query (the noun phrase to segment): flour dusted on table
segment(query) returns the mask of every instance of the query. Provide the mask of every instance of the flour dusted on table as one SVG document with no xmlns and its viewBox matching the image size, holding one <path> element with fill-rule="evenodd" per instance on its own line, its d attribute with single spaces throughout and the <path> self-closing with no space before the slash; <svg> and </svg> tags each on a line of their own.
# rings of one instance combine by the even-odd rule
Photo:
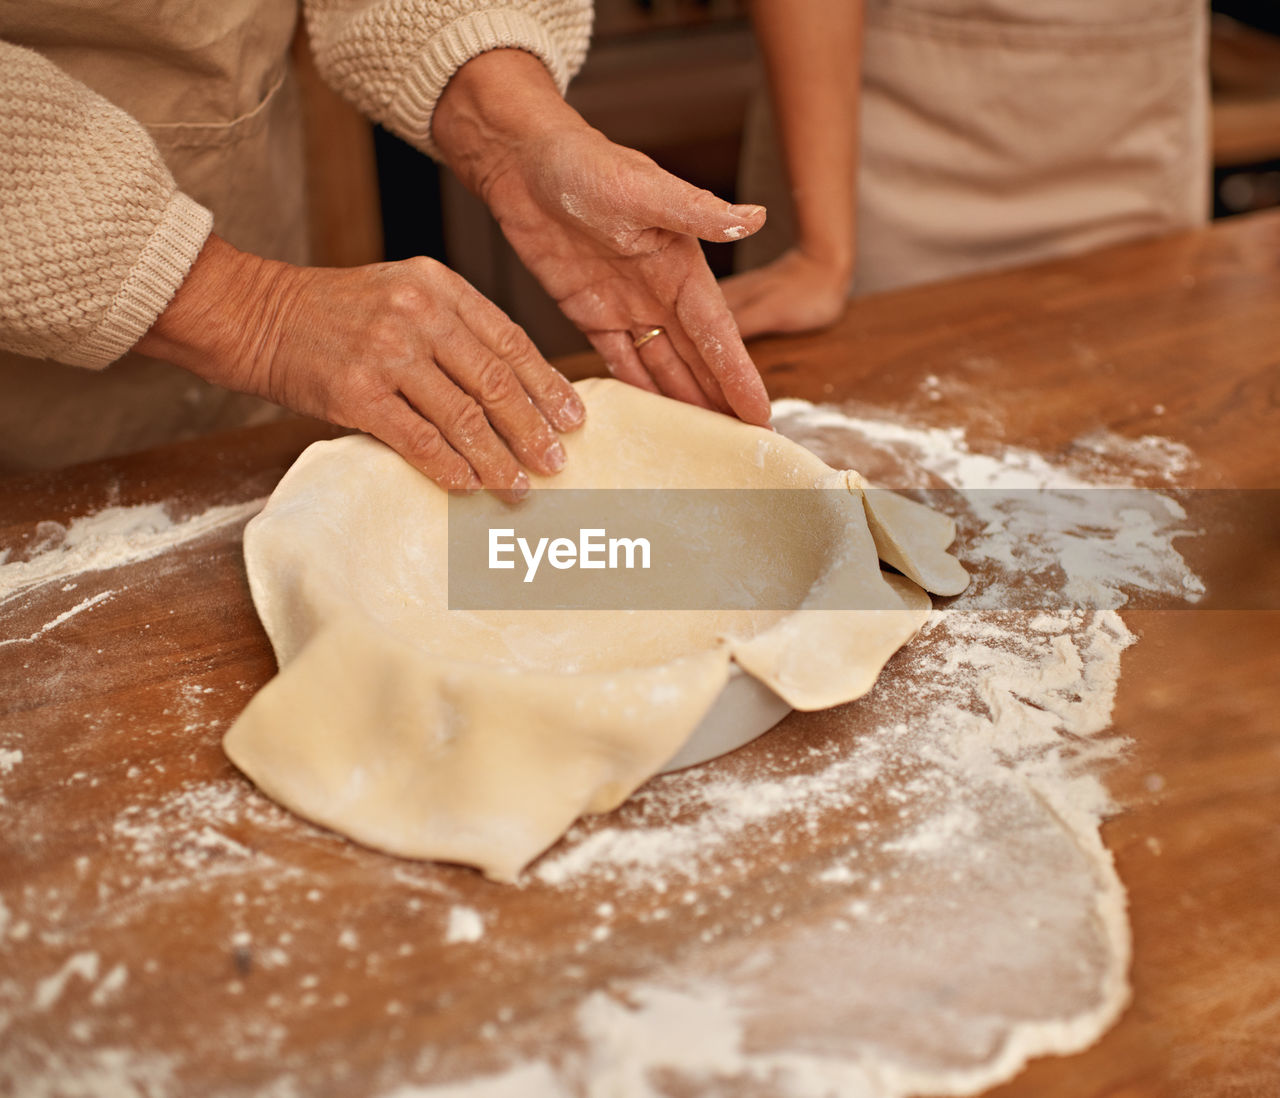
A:
<svg viewBox="0 0 1280 1098">
<path fill-rule="evenodd" d="M 0 551 L 0 606 L 24 592 L 49 583 L 152 559 L 182 544 L 230 524 L 243 521 L 260 511 L 265 501 L 260 499 L 243 503 L 212 507 L 182 519 L 173 519 L 164 503 L 108 507 L 88 516 L 76 518 L 66 525 L 50 521 L 38 524 L 35 541 L 26 548 L 26 559 L 9 560 L 13 550 Z"/>
<path fill-rule="evenodd" d="M 117 592 L 27 643 L 0 648 L 14 677 L 40 666 L 42 691 L 90 660 L 102 675 L 70 716 L 112 748 L 102 786 L 88 760 L 54 748 L 66 716 L 12 719 L 0 735 L 0 790 L 19 842 L 42 858 L 64 840 L 111 868 L 83 873 L 65 857 L 33 889 L 0 881 L 0 969 L 7 953 L 26 977 L 0 980 L 0 1083 L 27 1095 L 243 1093 L 208 1073 L 231 1049 L 254 1094 L 281 1098 L 341 1087 L 369 1066 L 349 1041 L 316 1056 L 311 1034 L 377 1030 L 380 1065 L 366 1087 L 376 1098 L 536 1098 L 601 1094 L 645 1098 L 685 1089 L 794 1098 L 978 1092 L 1040 1052 L 1080 1049 L 1105 1029 L 1124 1000 L 1127 945 L 1123 892 L 1097 831 L 1109 801 L 1097 767 L 1123 747 L 1107 729 L 1124 651 L 1134 640 L 1114 610 L 1144 593 L 1128 581 L 1142 572 L 1159 598 L 1193 593 L 1177 545 L 1189 522 L 1149 494 L 1150 529 L 1131 539 L 1107 506 L 1133 484 L 1167 486 L 1191 460 L 1177 445 L 1094 436 L 1053 460 L 1016 448 L 980 454 L 962 432 L 787 402 L 778 424 L 834 465 L 851 465 L 889 486 L 963 484 L 999 495 L 1046 486 L 1097 493 L 1096 546 L 1078 528 L 1059 531 L 1086 556 L 1076 571 L 1100 584 L 1086 600 L 1068 598 L 1046 542 L 1027 542 L 961 513 L 961 553 L 988 608 L 939 610 L 870 694 L 851 707 L 795 716 L 770 736 L 719 763 L 653 780 L 617 812 L 579 828 L 524 875 L 520 889 L 476 887 L 462 871 L 384 859 L 296 821 L 230 773 L 216 745 L 234 710 L 258 683 L 220 680 L 211 661 L 196 662 L 177 685 L 164 675 L 184 629 L 147 628 L 77 644 L 75 625 L 130 604 L 179 605 L 186 576 L 173 553 L 110 575 L 44 568 L 45 582 L 0 605 L 10 636 L 25 637 L 102 590 Z M 97 558 L 127 561 L 182 525 L 132 510 Z M 155 668 L 154 716 L 142 720 L 112 698 L 138 645 Z M 98 955 L 96 982 L 73 970 L 51 1009 L 37 1010 L 38 986 L 85 953 Z M 70 566 L 56 528 L 44 548 L 11 551 L 0 570 L 43 556 Z M 81 791 L 74 827 L 37 772 Z M 187 996 L 188 1010 L 159 1025 L 148 1004 L 169 993 Z M 1052 602 L 1023 582 L 1025 566 L 1057 581 Z M 209 540 L 229 559 L 237 530 L 228 522 Z M 448 937 L 453 907 L 474 912 L 458 923 L 484 934 Z M 449 1030 L 460 1011 L 476 1025 Z"/>
<path fill-rule="evenodd" d="M 1190 454 L 1166 440 L 1094 439 L 1059 464 L 1025 449 L 975 454 L 960 429 L 923 428 L 784 400 L 774 423 L 832 464 L 857 464 L 873 452 L 884 484 L 970 487 L 959 554 L 977 573 L 976 590 L 932 617 L 865 700 L 836 710 L 794 716 L 772 736 L 803 736 L 811 745 L 802 762 L 759 741 L 752 764 L 695 770 L 655 779 L 615 816 L 581 823 L 532 869 L 530 886 L 570 890 L 609 886 L 651 919 L 683 917 L 698 945 L 674 965 L 585 997 L 575 1017 L 582 1054 L 570 1057 L 530 1096 L 610 1093 L 625 1098 L 658 1098 L 672 1077 L 705 1086 L 731 1077 L 789 1098 L 975 1093 L 1009 1077 L 1033 1056 L 1085 1048 L 1113 1022 L 1127 1000 L 1129 941 L 1124 892 L 1097 827 L 1112 805 L 1094 765 L 1120 753 L 1124 743 L 1108 732 L 1124 651 L 1136 640 L 1115 610 L 1135 593 L 1194 599 L 1201 589 L 1174 545 L 1190 532 L 1176 500 L 1131 485 L 1167 481 L 1190 465 Z M 775 866 L 776 904 L 726 888 L 719 909 L 706 899 L 744 867 L 768 859 L 777 834 L 828 833 L 836 827 L 846 835 L 837 855 L 801 866 Z M 805 911 L 788 911 L 786 879 L 806 873 Z M 754 911 L 746 934 L 731 926 L 735 906 Z M 1053 573 L 1058 583 L 1051 598 L 1032 582 Z M 1029 500 L 1041 510 L 1027 514 L 1010 503 Z M 449 1092 L 425 1086 L 412 1094 L 425 1098 Z M 486 1095 L 483 1080 L 473 1080 L 466 1094 Z"/>
</svg>

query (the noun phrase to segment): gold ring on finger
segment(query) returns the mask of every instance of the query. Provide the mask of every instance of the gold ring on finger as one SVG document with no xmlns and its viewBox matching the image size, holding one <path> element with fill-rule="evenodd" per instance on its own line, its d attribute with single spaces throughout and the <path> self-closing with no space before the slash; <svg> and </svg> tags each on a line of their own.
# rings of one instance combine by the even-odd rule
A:
<svg viewBox="0 0 1280 1098">
<path fill-rule="evenodd" d="M 665 329 L 661 326 L 655 326 L 644 332 L 633 340 L 633 347 L 638 349 L 647 343 L 661 335 L 665 334 Z"/>
</svg>

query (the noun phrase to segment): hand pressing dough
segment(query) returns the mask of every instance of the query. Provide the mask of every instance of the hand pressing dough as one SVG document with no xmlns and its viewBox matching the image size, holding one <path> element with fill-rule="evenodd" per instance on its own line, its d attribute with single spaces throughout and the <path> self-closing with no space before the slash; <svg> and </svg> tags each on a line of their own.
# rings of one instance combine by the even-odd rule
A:
<svg viewBox="0 0 1280 1098">
<path fill-rule="evenodd" d="M 298 459 L 244 536 L 253 599 L 277 655 L 280 672 L 251 702 L 223 740 L 228 755 L 264 792 L 306 818 L 393 855 L 471 864 L 498 880 L 511 880 L 583 813 L 611 810 L 677 752 L 722 691 L 734 662 L 796 708 L 816 710 L 866 694 L 887 659 L 921 627 L 930 609 L 927 593 L 958 594 L 969 578 L 945 549 L 955 533 L 949 518 L 866 485 L 856 474 L 836 471 L 782 436 L 612 381 L 595 379 L 577 384 L 588 410 L 586 426 L 562 439 L 569 459 L 559 477 L 535 480 L 529 509 L 555 502 L 550 488 L 816 488 L 804 527 L 777 518 L 779 492 L 734 493 L 742 505 L 697 516 L 689 535 L 740 546 L 741 576 L 723 578 L 752 593 L 756 610 L 448 610 L 448 496 L 382 444 L 364 435 L 315 444 Z M 473 496 L 464 506 L 502 510 L 490 496 Z M 879 558 L 891 562 L 903 575 L 881 572 Z"/>
</svg>

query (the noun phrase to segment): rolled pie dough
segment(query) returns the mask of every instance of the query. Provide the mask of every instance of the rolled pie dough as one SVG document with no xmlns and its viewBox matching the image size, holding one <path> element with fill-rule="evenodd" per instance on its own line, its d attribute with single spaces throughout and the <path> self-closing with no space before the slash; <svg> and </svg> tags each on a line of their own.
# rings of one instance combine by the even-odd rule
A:
<svg viewBox="0 0 1280 1098">
<path fill-rule="evenodd" d="M 946 549 L 955 534 L 951 520 L 910 500 L 867 488 L 857 473 L 833 470 L 800 446 L 774 433 L 605 379 L 577 383 L 588 410 L 585 427 L 563 438 L 569 461 L 557 478 L 536 478 L 528 509 L 555 495 L 537 488 L 842 489 L 820 493 L 826 503 L 803 530 L 749 504 L 758 495 L 763 509 L 778 493 L 734 493 L 748 501 L 735 515 L 698 516 L 699 534 L 742 544 L 740 583 L 762 594 L 756 610 L 448 610 L 448 496 L 385 446 L 365 435 L 314 444 L 295 463 L 244 535 L 247 569 L 255 605 L 273 645 L 281 671 L 251 702 L 223 739 L 226 753 L 265 793 L 302 816 L 375 848 L 400 856 L 471 864 L 495 880 L 511 880 L 582 813 L 613 809 L 678 751 L 721 692 L 735 663 L 797 709 L 818 709 L 853 700 L 869 690 L 883 665 L 924 623 L 933 593 L 958 594 L 969 577 Z M 475 506 L 499 506 L 488 496 L 475 496 Z M 902 573 L 882 572 L 881 559 Z"/>
</svg>

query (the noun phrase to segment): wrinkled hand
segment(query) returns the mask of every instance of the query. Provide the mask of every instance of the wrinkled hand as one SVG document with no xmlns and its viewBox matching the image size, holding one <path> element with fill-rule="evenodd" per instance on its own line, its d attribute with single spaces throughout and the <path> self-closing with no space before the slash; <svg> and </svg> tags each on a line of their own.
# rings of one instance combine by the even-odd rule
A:
<svg viewBox="0 0 1280 1098">
<path fill-rule="evenodd" d="M 767 265 L 724 280 L 721 285 L 725 299 L 733 313 L 743 338 L 768 333 L 794 333 L 824 328 L 835 322 L 843 313 L 847 300 L 849 276 L 847 269 L 838 263 L 819 260 L 798 249 L 792 249 Z"/>
<path fill-rule="evenodd" d="M 584 332 L 617 377 L 639 386 L 763 424 L 770 416 L 766 393 L 695 238 L 725 242 L 750 233 L 764 221 L 759 207 L 737 208 L 668 174 L 642 154 L 614 144 L 592 129 L 541 140 L 489 182 L 484 197 L 516 251 L 568 317 Z M 665 334 L 635 349 L 633 338 L 659 325 Z"/>
<path fill-rule="evenodd" d="M 696 239 L 725 242 L 748 236 L 764 223 L 764 208 L 730 204 L 665 172 L 643 154 L 612 143 L 563 104 L 540 63 L 530 55 L 508 50 L 486 54 L 466 64 L 442 98 L 434 132 L 452 167 L 486 201 L 518 255 L 599 352 L 615 375 L 636 385 L 763 424 L 770 415 L 767 395 Z M 656 326 L 665 333 L 635 349 L 633 340 Z"/>
<path fill-rule="evenodd" d="M 432 260 L 418 259 L 346 269 L 299 268 L 246 255 L 212 236 L 184 285 L 137 349 L 165 358 L 223 386 L 256 394 L 299 412 L 374 434 L 442 487 L 454 489 L 488 488 L 509 501 L 526 493 L 529 483 L 522 466 L 546 475 L 559 471 L 566 457 L 555 432 L 575 429 L 584 419 L 582 402 L 568 382 L 543 359 L 525 333 L 458 275 Z"/>
</svg>

